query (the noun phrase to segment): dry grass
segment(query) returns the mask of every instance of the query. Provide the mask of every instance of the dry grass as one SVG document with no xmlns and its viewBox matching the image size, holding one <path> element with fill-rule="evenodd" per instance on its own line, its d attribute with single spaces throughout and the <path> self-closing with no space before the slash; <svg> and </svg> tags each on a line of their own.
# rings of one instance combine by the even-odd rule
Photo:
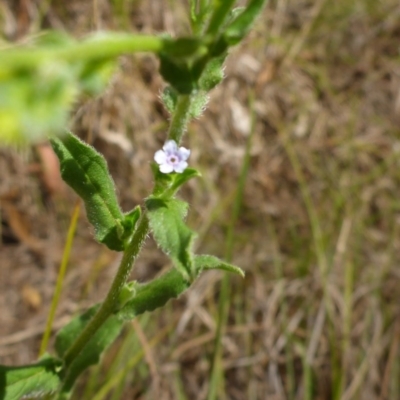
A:
<svg viewBox="0 0 400 400">
<path fill-rule="evenodd" d="M 191 124 L 186 140 L 192 149 L 191 164 L 203 171 L 203 180 L 190 183 L 182 195 L 191 202 L 190 225 L 200 232 L 198 250 L 222 256 L 252 112 L 258 117 L 251 155 L 251 165 L 235 237 L 233 261 L 245 269 L 246 279 L 231 279 L 232 295 L 228 324 L 222 341 L 225 385 L 218 399 L 329 399 L 396 400 L 400 398 L 399 342 L 400 338 L 400 231 L 400 127 L 400 8 L 398 1 L 346 0 L 335 1 L 272 0 L 247 40 L 228 57 L 225 82 L 213 91 L 206 115 Z M 2 233 L 0 295 L 0 355 L 2 363 L 28 363 L 36 357 L 41 330 L 44 326 L 72 204 L 43 189 L 43 178 L 32 175 L 36 153 L 22 154 L 0 150 L 0 191 L 3 229 Z M 206 399 L 216 324 L 220 274 L 208 272 L 181 299 L 131 325 L 106 357 L 105 366 L 90 372 L 81 384 L 82 399 Z M 148 162 L 165 137 L 167 116 L 157 100 L 162 85 L 155 58 L 144 55 L 133 59 L 122 58 L 120 70 L 105 94 L 99 99 L 80 102 L 73 120 L 73 130 L 90 139 L 108 158 L 125 210 L 138 203 L 150 191 L 151 179 Z M 42 26 L 65 29 L 79 36 L 94 29 L 128 27 L 133 31 L 182 33 L 187 29 L 181 2 L 113 0 L 50 2 L 48 11 L 43 2 L 29 0 L 2 4 L 3 32 L 16 40 L 38 25 L 42 3 Z M 107 288 L 119 257 L 94 244 L 83 215 L 56 325 L 61 326 L 69 316 L 98 299 Z M 146 280 L 166 266 L 167 261 L 150 242 L 136 268 L 135 279 Z M 112 395 L 95 397 L 92 393 L 114 383 Z M 27 236 L 41 241 L 41 250 L 36 252 Z M 26 233 L 15 229 L 15 217 Z M 253 109 L 249 109 L 249 97 L 255 97 Z"/>
</svg>

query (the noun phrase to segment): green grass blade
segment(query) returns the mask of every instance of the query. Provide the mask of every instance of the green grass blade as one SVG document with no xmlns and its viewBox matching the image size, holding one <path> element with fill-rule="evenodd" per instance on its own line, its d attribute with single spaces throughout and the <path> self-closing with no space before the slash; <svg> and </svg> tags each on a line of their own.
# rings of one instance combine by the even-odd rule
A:
<svg viewBox="0 0 400 400">
<path fill-rule="evenodd" d="M 51 333 L 56 310 L 59 300 L 61 293 L 65 275 L 70 256 L 72 245 L 73 239 L 75 235 L 77 223 L 80 211 L 80 200 L 75 206 L 71 219 L 70 225 L 68 231 L 60 268 L 58 276 L 56 286 L 51 305 L 50 310 L 48 317 L 44 334 L 42 339 L 39 354 L 39 358 L 45 353 Z"/>
<path fill-rule="evenodd" d="M 208 396 L 208 400 L 213 400 L 217 399 L 218 391 L 221 386 L 221 378 L 223 377 L 221 369 L 221 364 L 222 350 L 221 343 L 222 337 L 227 320 L 230 303 L 230 277 L 228 273 L 225 273 L 221 285 L 221 290 L 219 299 L 217 328 L 215 342 L 213 362 L 210 380 L 210 386 Z M 225 261 L 230 262 L 232 258 L 234 243 L 234 229 L 240 213 L 245 185 L 248 173 L 250 161 L 250 152 L 255 129 L 255 116 L 253 95 L 251 92 L 250 97 L 250 109 L 252 112 L 252 124 L 246 145 L 245 153 L 241 169 L 233 206 L 232 217 L 228 228 L 226 242 Z"/>
</svg>

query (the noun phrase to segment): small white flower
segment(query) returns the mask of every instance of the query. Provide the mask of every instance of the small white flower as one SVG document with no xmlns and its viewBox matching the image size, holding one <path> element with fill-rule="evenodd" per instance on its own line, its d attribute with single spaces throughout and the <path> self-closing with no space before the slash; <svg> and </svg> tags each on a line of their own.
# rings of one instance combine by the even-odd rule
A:
<svg viewBox="0 0 400 400">
<path fill-rule="evenodd" d="M 159 168 L 162 173 L 169 173 L 174 172 L 181 173 L 187 168 L 188 164 L 186 161 L 190 154 L 190 150 L 183 147 L 178 148 L 177 143 L 173 140 L 169 140 L 164 144 L 163 149 L 156 152 L 154 158 L 158 165 L 159 163 Z"/>
</svg>

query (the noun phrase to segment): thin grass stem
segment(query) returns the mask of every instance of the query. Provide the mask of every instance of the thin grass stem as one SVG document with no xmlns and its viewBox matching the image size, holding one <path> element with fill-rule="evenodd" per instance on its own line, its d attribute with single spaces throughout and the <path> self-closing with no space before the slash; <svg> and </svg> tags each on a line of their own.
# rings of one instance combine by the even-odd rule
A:
<svg viewBox="0 0 400 400">
<path fill-rule="evenodd" d="M 70 256 L 72 245 L 76 230 L 77 223 L 80 211 L 80 201 L 78 201 L 74 208 L 67 234 L 67 237 L 62 258 L 61 264 L 58 275 L 55 289 L 49 313 L 46 324 L 45 331 L 43 335 L 40 347 L 39 354 L 39 358 L 45 353 L 49 340 L 51 333 L 56 311 L 59 301 L 65 276 Z"/>
<path fill-rule="evenodd" d="M 223 375 L 221 370 L 222 366 L 222 336 L 227 323 L 228 313 L 230 305 L 230 276 L 226 272 L 222 280 L 219 300 L 217 328 L 216 332 L 214 350 L 213 362 L 210 380 L 210 386 L 208 396 L 208 400 L 216 400 L 218 393 L 218 389 L 221 387 L 220 382 Z M 250 159 L 250 152 L 255 129 L 255 117 L 253 93 L 251 91 L 250 96 L 250 109 L 252 112 L 252 119 L 250 132 L 246 144 L 245 153 L 241 169 L 233 206 L 232 216 L 228 228 L 226 242 L 225 258 L 227 262 L 231 262 L 233 253 L 234 241 L 234 231 L 241 209 L 244 190 L 249 169 Z"/>
</svg>

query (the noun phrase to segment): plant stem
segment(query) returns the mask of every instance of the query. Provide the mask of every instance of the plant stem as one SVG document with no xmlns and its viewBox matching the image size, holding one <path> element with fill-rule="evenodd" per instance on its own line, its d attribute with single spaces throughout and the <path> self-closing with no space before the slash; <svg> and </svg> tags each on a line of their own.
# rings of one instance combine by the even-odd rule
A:
<svg viewBox="0 0 400 400">
<path fill-rule="evenodd" d="M 71 365 L 95 333 L 115 310 L 119 300 L 119 295 L 131 272 L 135 261 L 148 234 L 149 230 L 149 221 L 146 213 L 144 213 L 134 234 L 130 242 L 125 250 L 117 273 L 114 279 L 110 289 L 105 299 L 100 308 L 85 328 L 64 355 L 64 361 L 67 368 Z"/>
<path fill-rule="evenodd" d="M 191 95 L 179 95 L 177 100 L 177 104 L 171 122 L 168 134 L 168 138 L 175 141 L 178 145 L 179 144 L 186 129 L 190 118 Z"/>
<path fill-rule="evenodd" d="M 40 65 L 45 60 L 80 61 L 89 60 L 99 58 L 104 59 L 118 56 L 125 53 L 144 52 L 144 51 L 157 52 L 161 51 L 165 44 L 165 40 L 159 37 L 140 35 L 136 35 L 117 33 L 109 33 L 103 36 L 93 36 L 80 43 L 59 48 L 51 48 L 47 49 L 39 48 L 25 48 L 13 47 L 2 52 L 0 67 L 12 68 L 32 68 L 32 66 Z"/>
<path fill-rule="evenodd" d="M 107 34 L 105 37 L 92 37 L 73 47 L 59 50 L 60 55 L 67 60 L 82 59 L 104 58 L 117 56 L 126 53 L 149 51 L 152 52 L 158 52 L 163 49 L 165 41 L 159 37 L 141 35 L 136 35 L 120 33 Z"/>
</svg>

